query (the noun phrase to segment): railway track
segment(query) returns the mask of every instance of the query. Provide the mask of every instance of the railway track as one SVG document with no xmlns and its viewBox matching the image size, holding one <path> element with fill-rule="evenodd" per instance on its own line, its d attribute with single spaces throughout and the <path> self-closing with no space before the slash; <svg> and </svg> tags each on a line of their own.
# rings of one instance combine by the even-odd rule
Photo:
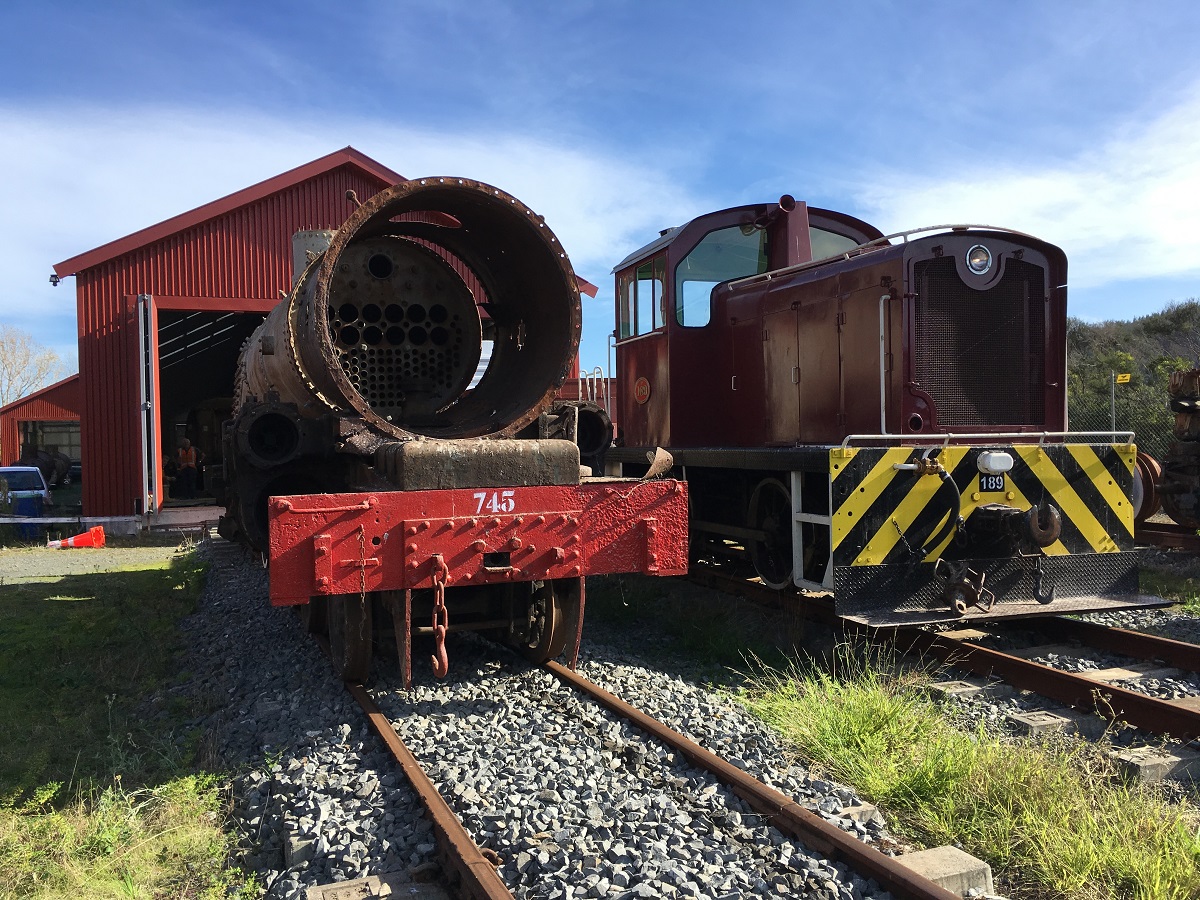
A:
<svg viewBox="0 0 1200 900">
<path fill-rule="evenodd" d="M 870 877 L 897 898 L 951 898 L 957 896 L 913 872 L 894 858 L 858 841 L 774 789 L 560 664 L 551 661 L 544 667 L 566 684 L 595 700 L 611 712 L 628 721 L 654 739 L 678 751 L 695 766 L 713 775 L 781 831 L 794 837 L 807 846 L 848 865 L 857 872 Z"/>
<path fill-rule="evenodd" d="M 935 633 L 916 629 L 899 629 L 889 638 L 904 651 L 925 654 L 986 678 L 998 678 L 1018 690 L 1028 691 L 1086 713 L 1093 713 L 1109 721 L 1134 726 L 1152 734 L 1171 737 L 1186 741 L 1200 737 L 1200 703 L 1197 699 L 1167 700 L 1148 695 L 1117 681 L 1132 685 L 1149 672 L 1197 672 L 1195 661 L 1186 667 L 1174 664 L 1167 668 L 1110 667 L 1091 671 L 1068 671 L 1030 659 L 1029 655 L 1049 655 L 1063 645 L 1035 645 L 1018 654 L 1001 651 L 978 645 L 975 640 L 988 634 L 972 629 L 960 632 Z M 1123 637 L 1130 645 L 1117 651 L 1124 656 L 1155 662 L 1195 655 L 1197 647 L 1144 634 L 1092 625 L 1093 630 L 1072 627 L 1091 624 L 1058 619 L 1053 622 L 1062 638 L 1077 641 L 1082 648 L 1113 650 Z"/>
<path fill-rule="evenodd" d="M 1174 523 L 1154 522 L 1136 523 L 1135 532 L 1135 541 L 1138 545 L 1151 546 L 1184 550 L 1193 553 L 1200 553 L 1200 536 L 1195 528 L 1189 528 Z"/>
<path fill-rule="evenodd" d="M 799 614 L 840 630 L 849 637 L 893 644 L 905 652 L 936 658 L 987 679 L 1000 679 L 1017 690 L 1028 691 L 1086 713 L 1094 713 L 1112 722 L 1122 722 L 1156 735 L 1166 735 L 1185 741 L 1200 738 L 1200 696 L 1169 701 L 1136 690 L 1139 677 L 1200 673 L 1200 647 L 1148 634 L 1058 617 L 1020 621 L 1022 627 L 1039 629 L 1052 644 L 1033 643 L 1017 654 L 979 645 L 978 639 L 989 635 L 974 628 L 940 633 L 915 627 L 875 629 L 837 617 L 827 602 L 769 588 L 755 582 L 710 570 L 695 580 L 707 585 L 778 605 L 783 597 L 800 599 Z M 1029 658 L 1063 649 L 1066 642 L 1082 647 L 1118 654 L 1129 659 L 1131 665 L 1078 672 L 1064 670 Z"/>
<path fill-rule="evenodd" d="M 449 875 L 450 886 L 457 888 L 459 894 L 480 900 L 504 900 L 513 896 L 495 870 L 495 857 L 487 858 L 474 842 L 419 763 L 391 725 L 367 690 L 360 685 L 347 683 L 347 688 L 367 718 L 372 729 L 383 742 L 408 780 L 430 818 L 438 845 L 443 871 Z"/>
<path fill-rule="evenodd" d="M 950 900 L 959 896 L 942 888 L 772 788 L 578 674 L 556 663 L 547 663 L 545 672 L 663 748 L 659 756 L 669 760 L 675 753 L 713 780 L 703 791 L 711 796 L 720 785 L 744 801 L 761 830 L 795 839 L 809 852 L 826 859 L 825 868 L 814 866 L 812 871 L 833 877 L 848 869 L 897 898 L 912 900 Z M 430 815 L 449 889 L 460 895 L 489 900 L 514 896 L 496 871 L 507 862 L 493 851 L 480 849 L 398 732 L 404 728 L 404 701 L 398 693 L 385 691 L 379 701 L 361 686 L 348 686 L 375 731 L 391 751 Z M 792 877 L 791 887 L 796 888 L 795 866 L 777 837 L 763 842 L 770 852 L 777 852 L 778 878 Z M 654 896 L 649 881 L 641 882 L 646 891 L 640 894 L 637 880 L 627 884 L 628 896 Z M 738 849 L 725 851 L 705 850 L 705 856 L 721 857 L 727 866 Z M 533 862 L 530 853 L 518 854 L 518 870 L 522 875 Z M 562 896 L 549 890 L 534 891 L 526 884 L 522 893 L 527 896 Z M 600 896 L 614 884 L 592 883 L 590 896 Z M 684 845 L 667 837 L 664 844 L 676 849 Z M 444 785 L 450 792 L 460 792 L 461 784 Z M 594 817 L 596 803 L 582 800 Z M 724 896 L 739 896 L 738 890 L 720 892 Z M 568 789 L 560 784 L 556 792 L 566 794 Z M 390 707 L 388 714 L 381 709 L 380 701 Z M 661 839 L 661 826 L 651 833 Z M 688 818 L 694 810 L 676 814 Z M 653 784 L 648 789 L 652 796 L 658 788 Z M 589 853 L 581 854 L 586 867 Z M 603 815 L 620 814 L 605 809 Z M 500 871 L 514 871 L 511 864 Z M 723 821 L 736 821 L 737 815 Z"/>
<path fill-rule="evenodd" d="M 684 752 L 650 737 L 543 670 L 535 669 L 470 634 L 455 641 L 456 674 L 441 682 L 420 666 L 412 692 L 399 690 L 399 676 L 377 683 L 365 717 L 357 713 L 357 698 L 330 676 L 331 668 L 295 617 L 245 599 L 265 594 L 265 574 L 256 561 L 222 547 L 211 552 L 215 563 L 197 620 L 189 624 L 201 698 L 221 698 L 202 724 L 218 735 L 212 751 L 249 768 L 235 781 L 233 815 L 239 863 L 258 873 L 270 896 L 362 896 L 372 878 L 398 895 L 498 896 L 496 882 L 523 900 L 686 893 L 690 882 L 712 898 L 804 894 L 836 900 L 881 896 L 886 886 L 856 873 L 852 859 L 825 849 L 843 842 L 819 825 L 805 844 L 789 836 L 784 818 L 807 819 L 789 801 L 875 846 L 897 849 L 879 816 L 844 786 L 830 784 L 794 763 L 766 727 L 669 666 L 649 664 L 659 646 L 613 632 L 608 643 L 592 641 L 580 667 L 591 679 L 724 758 L 731 774 L 744 768 L 778 789 L 783 799 L 766 792 L 763 812 L 693 764 Z M 256 653 L 230 655 L 229 642 L 259 646 Z M 920 891 L 919 880 L 900 872 L 918 888 L 892 896 L 948 896 Z M 404 743 L 399 763 L 389 751 Z M 273 758 L 261 764 L 264 747 Z"/>
</svg>

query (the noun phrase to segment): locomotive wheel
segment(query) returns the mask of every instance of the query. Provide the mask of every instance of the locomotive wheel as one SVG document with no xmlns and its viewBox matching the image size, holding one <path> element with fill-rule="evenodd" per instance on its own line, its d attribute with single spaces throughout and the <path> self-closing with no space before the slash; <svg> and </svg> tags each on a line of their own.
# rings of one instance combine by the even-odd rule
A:
<svg viewBox="0 0 1200 900">
<path fill-rule="evenodd" d="M 359 594 L 347 594 L 327 599 L 326 605 L 327 631 L 334 670 L 343 681 L 358 683 L 365 682 L 369 674 L 372 655 L 372 632 L 371 597 Z"/>
<path fill-rule="evenodd" d="M 1157 489 L 1162 479 L 1162 469 L 1159 463 L 1151 456 L 1143 451 L 1137 451 L 1134 473 L 1133 498 L 1135 522 L 1142 523 L 1158 512 L 1162 505 L 1162 499 Z"/>
<path fill-rule="evenodd" d="M 762 480 L 755 488 L 751 497 L 748 515 L 748 527 L 765 535 L 761 540 L 751 539 L 747 548 L 755 570 L 764 584 L 773 589 L 785 588 L 792 583 L 792 507 L 790 493 L 782 482 L 774 478 Z"/>
<path fill-rule="evenodd" d="M 295 607 L 301 623 L 307 633 L 312 634 L 327 634 L 327 599 L 323 596 L 312 596 L 307 604 L 301 604 Z"/>
<path fill-rule="evenodd" d="M 568 636 L 568 618 L 564 609 L 564 587 L 557 582 L 549 580 L 533 591 L 528 600 L 524 637 L 517 646 L 524 657 L 536 665 L 557 657 L 564 651 Z"/>
</svg>

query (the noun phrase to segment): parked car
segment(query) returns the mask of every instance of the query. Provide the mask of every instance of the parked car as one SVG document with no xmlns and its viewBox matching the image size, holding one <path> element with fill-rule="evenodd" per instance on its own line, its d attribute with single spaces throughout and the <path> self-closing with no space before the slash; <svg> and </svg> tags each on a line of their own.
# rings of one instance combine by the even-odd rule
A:
<svg viewBox="0 0 1200 900">
<path fill-rule="evenodd" d="M 0 468 L 0 492 L 18 515 L 27 513 L 17 512 L 17 508 L 29 505 L 20 503 L 20 501 L 39 497 L 41 505 L 50 505 L 52 501 L 49 488 L 41 470 L 35 466 L 9 466 Z"/>
</svg>

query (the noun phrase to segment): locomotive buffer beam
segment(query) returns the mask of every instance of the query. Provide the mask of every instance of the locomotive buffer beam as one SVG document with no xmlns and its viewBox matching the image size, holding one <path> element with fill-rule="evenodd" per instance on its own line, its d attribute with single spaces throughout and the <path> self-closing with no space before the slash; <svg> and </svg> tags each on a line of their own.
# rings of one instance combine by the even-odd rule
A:
<svg viewBox="0 0 1200 900">
<path fill-rule="evenodd" d="M 872 626 L 907 625 L 966 619 L 986 619 L 1163 606 L 1164 599 L 1139 593 L 1139 555 L 1134 546 L 1133 471 L 1136 451 L 1132 444 L 1038 443 L 987 446 L 949 445 L 938 449 L 936 470 L 928 465 L 929 448 L 918 446 L 836 448 L 830 453 L 832 577 L 838 615 Z"/>
<path fill-rule="evenodd" d="M 653 575 L 687 574 L 687 491 L 684 482 L 596 479 L 571 485 L 282 496 L 271 499 L 268 510 L 270 542 L 270 599 L 274 606 L 361 601 L 378 593 L 397 625 L 397 641 L 406 683 L 409 679 L 410 635 L 429 631 L 413 614 L 413 592 L 444 587 L 444 612 L 430 629 L 446 634 L 459 616 L 484 615 L 486 620 L 472 622 L 472 630 L 508 630 L 510 640 L 536 654 L 558 655 L 548 632 L 552 629 L 574 640 L 573 658 L 577 655 L 582 615 L 582 580 L 586 575 L 640 572 Z M 509 595 L 521 585 L 528 595 L 529 623 L 496 620 L 494 598 Z M 547 632 L 541 646 L 536 635 Z M 535 636 L 526 637 L 522 624 Z"/>
</svg>

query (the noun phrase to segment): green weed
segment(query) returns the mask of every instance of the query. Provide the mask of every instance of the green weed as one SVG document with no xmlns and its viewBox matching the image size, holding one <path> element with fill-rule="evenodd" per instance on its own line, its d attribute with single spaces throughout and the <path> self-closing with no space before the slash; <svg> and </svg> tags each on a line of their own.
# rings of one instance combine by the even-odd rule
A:
<svg viewBox="0 0 1200 900">
<path fill-rule="evenodd" d="M 1140 575 L 1140 588 L 1143 593 L 1160 596 L 1179 604 L 1183 610 L 1194 615 L 1200 615 L 1200 585 L 1196 578 L 1147 566 L 1142 568 Z"/>
<path fill-rule="evenodd" d="M 683 580 L 618 575 L 589 578 L 585 621 L 610 625 L 622 630 L 650 631 L 669 637 L 674 650 L 701 664 L 723 668 L 739 666 L 748 652 L 768 660 L 782 662 L 799 632 L 797 624 L 781 612 L 765 611 L 762 607 L 744 599 L 691 584 Z"/>
<path fill-rule="evenodd" d="M 1101 747 L 1065 738 L 1031 741 L 955 729 L 921 689 L 921 678 L 845 652 L 835 675 L 824 671 L 758 669 L 742 698 L 748 707 L 795 745 L 802 755 L 901 819 L 914 838 L 931 843 L 960 843 L 967 851 L 987 860 L 1002 874 L 1049 897 L 1082 900 L 1129 898 L 1136 900 L 1191 900 L 1200 895 L 1200 812 L 1190 803 L 1168 804 L 1151 789 L 1123 782 Z"/>
<path fill-rule="evenodd" d="M 256 886 L 238 872 L 224 868 L 228 845 L 218 826 L 225 800 L 212 777 L 181 776 L 154 787 L 128 792 L 117 784 L 81 792 L 62 807 L 0 809 L 0 900 L 23 898 L 177 897 L 212 898 L 255 896 Z"/>
</svg>

